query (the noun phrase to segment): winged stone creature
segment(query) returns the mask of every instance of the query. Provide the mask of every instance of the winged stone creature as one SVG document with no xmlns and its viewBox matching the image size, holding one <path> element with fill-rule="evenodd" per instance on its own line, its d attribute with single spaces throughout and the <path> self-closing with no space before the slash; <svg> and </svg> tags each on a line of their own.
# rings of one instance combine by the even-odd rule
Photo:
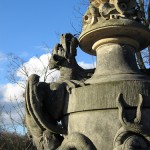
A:
<svg viewBox="0 0 150 150">
<path fill-rule="evenodd" d="M 68 33 L 66 34 L 62 34 L 60 40 L 60 44 L 56 44 L 56 45 L 53 50 L 52 55 L 49 62 L 49 68 L 51 69 L 55 69 L 60 70 L 60 76 L 58 82 L 64 82 L 68 84 L 68 87 L 73 85 L 74 83 L 74 87 L 80 86 L 84 85 L 84 81 L 91 77 L 93 74 L 95 70 L 96 69 L 84 69 L 78 65 L 75 56 L 76 58 L 77 52 L 77 48 L 79 44 L 77 38 L 72 35 L 73 34 Z"/>
<path fill-rule="evenodd" d="M 63 137 L 59 135 L 61 134 L 65 134 L 66 132 L 64 128 L 58 124 L 51 111 L 47 111 L 49 110 L 47 106 L 48 102 L 53 100 L 51 97 L 52 94 L 50 88 L 49 89 L 49 84 L 45 83 L 39 82 L 39 76 L 34 74 L 29 77 L 26 87 L 25 96 L 25 113 L 26 111 L 25 118 L 25 123 L 27 128 L 30 135 L 30 137 L 33 141 L 34 145 L 36 146 L 38 150 L 55 150 L 61 143 L 63 139 Z"/>
<path fill-rule="evenodd" d="M 67 99 L 67 95 L 72 88 L 79 86 L 83 86 L 86 79 L 92 77 L 90 76 L 94 73 L 94 69 L 84 69 L 79 66 L 76 61 L 75 57 L 77 52 L 76 49 L 78 45 L 78 40 L 72 35 L 68 33 L 61 36 L 60 44 L 56 44 L 53 51 L 49 64 L 50 69 L 56 69 L 60 70 L 60 77 L 57 82 L 47 83 L 43 82 L 39 82 L 39 76 L 35 74 L 31 75 L 28 80 L 26 85 L 25 96 L 25 122 L 29 135 L 33 141 L 34 145 L 36 146 L 38 150 L 56 150 L 61 144 L 64 138 L 63 137 L 67 132 L 64 126 L 58 122 L 62 121 L 61 120 L 61 116 L 63 118 L 64 104 Z"/>
</svg>

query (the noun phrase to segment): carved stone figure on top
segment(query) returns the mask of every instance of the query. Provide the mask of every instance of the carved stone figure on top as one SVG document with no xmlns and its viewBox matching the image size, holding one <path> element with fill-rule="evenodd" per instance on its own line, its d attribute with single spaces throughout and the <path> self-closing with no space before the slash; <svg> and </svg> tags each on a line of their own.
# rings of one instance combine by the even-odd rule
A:
<svg viewBox="0 0 150 150">
<path fill-rule="evenodd" d="M 78 42 L 77 38 L 72 35 L 68 33 L 66 34 L 62 34 L 61 38 L 60 39 L 60 44 L 56 44 L 56 45 L 53 50 L 52 55 L 49 62 L 49 68 L 51 69 L 55 69 L 53 68 L 60 70 L 60 73 L 59 82 L 69 81 L 71 80 L 84 81 L 89 78 L 90 78 L 93 73 L 94 73 L 94 69 L 84 69 L 79 66 L 76 61 L 76 56 L 77 52 L 76 48 L 78 47 Z"/>
<path fill-rule="evenodd" d="M 83 17 L 84 18 L 83 21 L 84 26 L 86 24 L 90 24 L 91 25 L 96 23 L 97 21 L 98 23 L 98 18 L 100 17 L 100 13 L 99 12 L 98 7 L 96 7 L 91 3 L 90 2 L 90 6 L 89 6 L 87 11 Z"/>
<path fill-rule="evenodd" d="M 116 18 L 116 19 L 120 17 L 123 18 L 128 18 L 137 20 L 137 17 L 139 17 L 138 20 L 141 16 L 140 13 L 140 9 L 139 11 L 136 2 L 136 0 L 90 0 L 90 5 L 87 12 L 85 14 L 83 18 L 84 18 L 84 25 L 87 24 L 92 24 L 97 23 L 101 16 L 102 17 L 108 20 L 109 19 Z"/>
<path fill-rule="evenodd" d="M 49 63 L 50 69 L 54 69 L 55 68 L 60 70 L 60 77 L 58 82 L 54 82 L 49 84 L 44 82 L 39 82 L 39 76 L 34 74 L 29 77 L 28 82 L 26 86 L 25 98 L 26 114 L 25 120 L 27 128 L 32 139 L 38 150 L 54 150 L 60 146 L 63 139 L 62 135 L 66 134 L 67 130 L 58 123 L 61 119 L 63 113 L 65 98 L 66 100 L 66 95 L 70 89 L 77 86 L 81 86 L 83 84 L 84 80 L 90 77 L 94 71 L 93 69 L 86 70 L 80 67 L 77 63 L 75 58 L 76 54 L 76 49 L 78 45 L 78 41 L 73 35 L 69 34 L 62 34 L 60 42 L 62 44 L 57 44 L 54 49 Z"/>
</svg>

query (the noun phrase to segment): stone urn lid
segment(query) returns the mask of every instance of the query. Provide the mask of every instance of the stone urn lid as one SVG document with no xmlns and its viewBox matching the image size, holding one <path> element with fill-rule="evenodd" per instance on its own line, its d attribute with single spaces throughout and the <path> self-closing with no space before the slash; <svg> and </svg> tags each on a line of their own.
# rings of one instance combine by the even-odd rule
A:
<svg viewBox="0 0 150 150">
<path fill-rule="evenodd" d="M 125 37 L 130 38 L 138 42 L 139 44 L 139 50 L 141 50 L 147 47 L 150 43 L 150 31 L 143 25 L 133 20 L 125 19 L 112 19 L 108 20 L 101 18 L 98 23 L 91 25 L 87 25 L 82 32 L 79 37 L 79 41 L 81 49 L 87 53 L 94 55 L 96 55 L 96 53 L 92 48 L 93 45 L 96 41 L 107 38 L 114 38 Z"/>
<path fill-rule="evenodd" d="M 94 43 L 100 40 L 110 38 L 118 38 L 119 40 L 119 37 L 126 38 L 130 39 L 136 42 L 140 46 L 136 49 L 139 51 L 147 47 L 150 43 L 150 31 L 141 23 L 143 22 L 142 18 L 142 14 L 137 5 L 136 0 L 129 1 L 123 0 L 90 0 L 90 6 L 89 6 L 87 11 L 83 17 L 83 26 L 82 31 L 79 37 L 80 48 L 87 53 L 94 55 L 96 55 L 96 53 L 93 49 L 92 47 Z M 122 44 L 128 44 L 126 43 L 119 43 Z"/>
</svg>

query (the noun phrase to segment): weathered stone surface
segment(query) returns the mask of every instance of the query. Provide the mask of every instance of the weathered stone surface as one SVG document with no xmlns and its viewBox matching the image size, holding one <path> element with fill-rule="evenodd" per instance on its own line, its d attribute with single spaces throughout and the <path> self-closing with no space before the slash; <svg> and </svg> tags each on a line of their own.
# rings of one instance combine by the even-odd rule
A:
<svg viewBox="0 0 150 150">
<path fill-rule="evenodd" d="M 93 44 L 99 40 L 107 38 L 122 37 L 127 37 L 133 39 L 139 43 L 140 47 L 139 49 L 141 50 L 145 48 L 146 48 L 150 41 L 150 34 L 148 29 L 143 25 L 133 20 L 127 19 L 111 19 L 107 21 L 105 19 L 101 18 L 98 23 L 97 23 L 93 25 L 89 25 L 84 29 L 83 27 L 83 30 L 81 34 L 80 33 L 79 41 L 81 49 L 90 54 L 95 55 L 96 55 L 96 53 L 92 48 Z"/>
<path fill-rule="evenodd" d="M 70 134 L 76 132 L 80 133 L 88 137 L 95 146 L 97 150 L 101 150 L 101 149 L 105 150 L 105 149 L 109 150 L 113 150 L 113 143 L 115 136 L 117 132 L 122 126 L 118 118 L 118 109 L 106 109 L 102 110 L 88 111 L 73 113 L 69 114 L 66 120 L 68 120 L 68 125 L 67 123 L 68 129 L 68 134 Z M 149 125 L 150 117 L 149 118 L 150 109 L 143 109 L 142 112 L 142 124 L 147 130 L 147 134 L 149 134 L 150 136 L 150 129 Z M 133 110 L 128 109 L 126 113 L 128 114 L 128 118 L 129 120 L 134 118 L 136 109 L 131 109 Z M 145 137 L 146 137 L 149 141 L 150 137 L 146 135 Z"/>
<path fill-rule="evenodd" d="M 92 77 L 88 80 L 85 82 L 88 84 L 94 84 L 99 83 L 116 81 L 127 80 L 149 80 L 150 78 L 142 74 L 139 69 L 137 65 L 135 56 L 136 48 L 136 43 L 132 42 L 133 41 L 128 38 L 120 37 L 119 36 L 117 41 L 116 38 L 111 38 L 103 40 L 99 40 L 99 41 L 95 43 L 93 47 L 96 48 L 97 58 L 97 64 L 95 72 Z"/>
<path fill-rule="evenodd" d="M 122 93 L 124 97 L 125 103 L 125 107 L 133 107 L 137 106 L 138 102 L 138 97 L 139 93 L 143 95 L 144 96 L 144 100 L 143 107 L 150 107 L 150 82 L 132 81 L 118 81 L 114 82 L 111 82 L 99 84 L 90 85 L 73 89 L 71 94 L 70 95 L 67 105 L 68 106 L 64 113 L 68 113 L 84 111 L 88 111 L 102 109 L 113 109 L 117 108 L 116 99 L 119 94 Z"/>
<path fill-rule="evenodd" d="M 68 133 L 70 134 L 76 132 L 80 133 L 88 137 L 93 143 L 98 150 L 105 149 L 112 150 L 113 146 L 113 140 L 117 131 L 121 126 L 119 123 L 118 116 L 118 111 L 114 109 L 115 110 L 104 110 L 86 111 L 82 112 L 72 113 L 68 116 Z"/>
<path fill-rule="evenodd" d="M 135 53 L 140 51 L 150 43 L 150 31 L 141 24 L 142 19 L 140 15 L 140 11 L 136 6 L 136 1 L 120 0 L 90 0 L 90 5 L 83 18 L 83 29 L 78 42 L 77 38 L 70 34 L 61 34 L 60 43 L 55 46 L 49 63 L 50 69 L 56 68 L 60 70 L 60 77 L 58 81 L 51 84 L 39 82 L 39 76 L 33 75 L 29 78 L 26 89 L 25 96 L 25 101 L 26 117 L 25 122 L 31 138 L 39 150 L 114 150 L 146 150 L 150 149 L 150 115 L 150 77 L 143 74 L 139 69 L 136 62 Z M 86 52 L 97 56 L 97 64 L 96 69 L 85 70 L 78 65 L 75 58 L 76 54 L 76 49 L 78 45 Z"/>
<path fill-rule="evenodd" d="M 39 82 L 39 76 L 34 74 L 29 77 L 26 87 L 25 96 L 25 106 L 26 114 L 25 121 L 29 134 L 38 150 L 53 150 L 58 149 L 64 139 L 62 135 L 68 134 L 67 133 L 66 127 L 65 127 L 58 123 L 63 115 L 63 111 L 65 107 L 65 101 L 68 101 L 68 96 L 72 88 L 79 87 L 77 86 L 85 85 L 83 81 L 90 77 L 94 71 L 93 69 L 84 69 L 79 66 L 76 62 L 75 55 L 76 57 L 76 49 L 78 45 L 78 41 L 73 35 L 69 34 L 65 34 L 61 36 L 61 44 L 57 44 L 54 48 L 52 56 L 50 60 L 50 68 L 56 68 L 60 70 L 60 77 L 58 81 L 49 84 L 44 82 Z"/>
</svg>

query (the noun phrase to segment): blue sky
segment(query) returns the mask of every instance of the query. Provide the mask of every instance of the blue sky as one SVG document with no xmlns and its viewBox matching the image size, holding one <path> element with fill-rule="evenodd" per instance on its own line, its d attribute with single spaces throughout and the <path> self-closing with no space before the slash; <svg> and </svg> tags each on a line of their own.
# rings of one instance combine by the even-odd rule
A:
<svg viewBox="0 0 150 150">
<path fill-rule="evenodd" d="M 78 12 L 85 12 L 88 6 L 81 5 L 82 0 L 46 0 L 0 0 L 0 77 L 1 75 L 0 84 L 0 106 L 5 104 L 5 110 L 2 115 L 9 125 L 9 117 L 6 112 L 7 111 L 11 110 L 13 118 L 17 118 L 16 111 L 12 110 L 12 104 L 16 106 L 15 98 L 17 98 L 21 104 L 24 101 L 22 95 L 24 90 L 20 88 L 17 84 L 9 82 L 7 78 L 8 63 L 7 56 L 10 52 L 22 58 L 27 63 L 25 63 L 31 74 L 31 66 L 35 67 L 38 73 L 42 71 L 40 62 L 36 58 L 37 55 L 44 63 L 48 63 L 46 52 L 45 50 L 46 46 L 51 50 L 59 40 L 59 34 L 71 32 L 69 33 L 75 34 L 79 31 L 81 31 L 82 15 Z M 78 48 L 78 52 L 77 59 L 80 65 L 87 68 L 93 66 L 93 57 L 83 52 Z M 24 77 L 19 74 L 19 81 Z M 22 104 L 21 108 L 24 112 Z M 9 102 L 11 98 L 12 102 Z M 57 73 L 54 74 L 57 75 Z"/>
<path fill-rule="evenodd" d="M 59 42 L 59 34 L 66 33 L 70 32 L 74 34 L 76 32 L 72 26 L 72 23 L 78 32 L 81 30 L 81 16 L 76 10 L 82 9 L 82 13 L 86 11 L 86 7 L 80 4 L 82 0 L 58 0 L 53 1 L 49 0 L 0 0 L 0 71 L 1 79 L 5 74 L 7 69 L 6 62 L 6 58 L 5 56 L 9 53 L 13 53 L 21 57 L 26 60 L 36 55 L 40 55 L 45 53 L 42 47 L 46 45 L 51 49 L 53 48 L 55 44 Z M 77 60 L 80 61 L 84 61 L 88 63 L 92 62 L 92 57 L 83 53 L 79 49 Z M 5 77 L 4 79 L 0 81 L 0 84 L 8 82 Z"/>
<path fill-rule="evenodd" d="M 20 101 L 24 102 L 22 96 L 23 90 L 15 84 L 9 82 L 6 77 L 8 68 L 7 54 L 13 53 L 28 62 L 28 67 L 32 65 L 32 62 L 36 63 L 35 65 L 39 67 L 37 70 L 41 72 L 39 63 L 34 56 L 38 56 L 42 60 L 46 60 L 45 49 L 46 44 L 51 50 L 55 45 L 55 44 L 59 42 L 59 34 L 66 33 L 71 32 L 69 33 L 75 34 L 81 30 L 82 17 L 79 12 L 80 10 L 84 13 L 88 7 L 81 4 L 82 0 L 0 0 L 0 77 L 1 75 L 0 84 L 0 104 L 6 104 L 7 110 L 12 108 L 12 104 L 9 100 L 9 97 L 11 97 L 14 105 L 16 105 L 13 96 L 18 96 Z M 92 66 L 93 62 L 93 57 L 87 54 L 78 49 L 77 61 L 84 67 Z M 4 116 L 5 120 L 9 119 L 5 111 Z M 12 112 L 13 118 L 17 117 L 16 112 Z M 48 62 L 47 60 L 44 62 Z M 22 78 L 22 76 L 19 77 Z"/>
</svg>

